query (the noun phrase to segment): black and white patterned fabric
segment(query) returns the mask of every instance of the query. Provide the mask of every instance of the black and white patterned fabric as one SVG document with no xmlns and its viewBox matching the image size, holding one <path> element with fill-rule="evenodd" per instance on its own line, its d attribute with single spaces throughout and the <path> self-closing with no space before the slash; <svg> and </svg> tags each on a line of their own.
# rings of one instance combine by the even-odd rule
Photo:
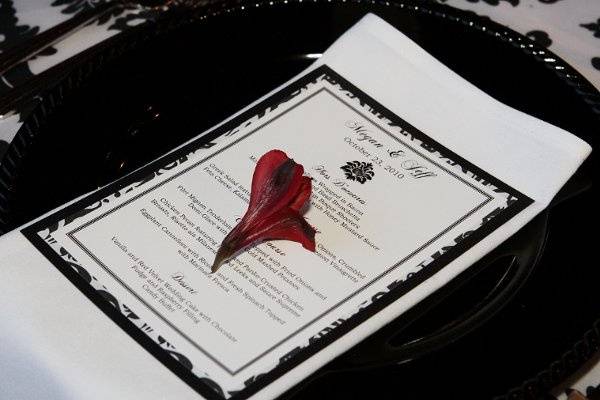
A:
<svg viewBox="0 0 600 400">
<path fill-rule="evenodd" d="M 436 0 L 451 6 L 473 11 L 510 27 L 549 48 L 567 61 L 596 86 L 600 89 L 600 1 L 596 0 Z M 140 7 L 129 6 L 104 17 L 67 38 L 37 56 L 0 77 L 0 93 L 4 93 L 26 79 L 123 30 L 153 18 L 157 12 Z M 0 52 L 23 40 L 47 29 L 83 10 L 97 6 L 102 0 L 1 0 L 0 5 Z M 34 105 L 33 101 L 28 105 L 24 105 L 17 114 L 0 119 L 0 158 L 20 127 L 22 119 Z"/>
<path fill-rule="evenodd" d="M 134 6 L 128 6 L 119 8 L 85 27 L 46 50 L 27 62 L 19 65 L 0 77 L 0 94 L 5 93 L 29 78 L 110 37 L 129 27 L 142 23 L 154 17 L 158 11 Z M 1 0 L 0 5 L 0 52 L 13 46 L 71 17 L 77 13 L 97 6 L 102 0 Z M 33 98 L 31 103 L 24 105 L 14 114 L 0 118 L 0 159 L 21 125 L 21 121 L 36 104 Z"/>
</svg>

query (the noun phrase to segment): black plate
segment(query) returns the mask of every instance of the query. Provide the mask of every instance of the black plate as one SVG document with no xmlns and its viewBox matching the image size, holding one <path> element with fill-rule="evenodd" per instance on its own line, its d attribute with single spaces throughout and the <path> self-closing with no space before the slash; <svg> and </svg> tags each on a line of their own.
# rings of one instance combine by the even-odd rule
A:
<svg viewBox="0 0 600 400">
<path fill-rule="evenodd" d="M 454 70 L 501 101 L 571 131 L 595 146 L 593 132 L 600 122 L 598 92 L 559 58 L 510 30 L 466 12 L 424 2 L 353 2 L 320 0 L 307 2 L 283 1 L 223 5 L 186 14 L 172 14 L 152 26 L 136 28 L 108 41 L 43 98 L 43 104 L 29 117 L 10 148 L 0 171 L 0 229 L 11 229 L 83 193 L 112 181 L 208 128 L 302 70 L 366 12 L 376 12 Z M 304 384 L 285 395 L 294 398 L 447 398 L 480 399 L 502 394 L 515 386 L 518 396 L 538 395 L 560 381 L 599 347 L 600 324 L 591 327 L 600 315 L 600 298 L 597 294 L 600 276 L 594 257 L 595 236 L 584 231 L 597 215 L 598 194 L 592 183 L 598 170 L 593 156 L 563 191 L 549 212 L 542 214 L 507 243 L 434 296 L 322 370 Z"/>
</svg>

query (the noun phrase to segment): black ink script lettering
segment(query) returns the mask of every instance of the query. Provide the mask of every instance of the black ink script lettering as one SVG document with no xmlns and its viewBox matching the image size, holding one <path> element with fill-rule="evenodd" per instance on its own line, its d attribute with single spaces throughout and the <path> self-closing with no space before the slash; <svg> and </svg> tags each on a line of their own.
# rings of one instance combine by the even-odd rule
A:
<svg viewBox="0 0 600 400">
<path fill-rule="evenodd" d="M 345 126 L 351 130 L 357 137 L 356 141 L 362 142 L 366 142 L 370 144 L 376 148 L 382 148 L 383 144 L 377 141 L 373 136 L 373 132 L 368 129 L 362 124 L 356 121 L 346 121 Z"/>
<path fill-rule="evenodd" d="M 185 281 L 185 276 L 182 272 L 177 272 L 173 274 L 172 273 L 171 277 L 175 282 L 185 290 L 191 294 L 196 294 L 197 290 L 193 288 L 190 284 Z"/>
</svg>

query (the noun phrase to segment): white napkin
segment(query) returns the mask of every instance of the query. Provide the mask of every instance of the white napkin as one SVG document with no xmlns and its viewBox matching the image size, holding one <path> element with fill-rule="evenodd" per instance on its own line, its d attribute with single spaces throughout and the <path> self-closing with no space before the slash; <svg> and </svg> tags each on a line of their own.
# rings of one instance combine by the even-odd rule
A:
<svg viewBox="0 0 600 400">
<path fill-rule="evenodd" d="M 376 16 L 368 15 L 333 44 L 310 69 L 326 64 L 380 103 L 446 147 L 533 199 L 534 203 L 477 244 L 424 283 L 255 394 L 253 398 L 273 398 L 379 328 L 446 283 L 514 233 L 548 205 L 552 198 L 592 150 L 586 143 L 565 131 L 499 103 L 451 71 L 402 34 Z M 201 397 L 162 365 L 105 316 L 67 280 L 16 230 L 0 238 L 0 344 L 0 398 L 91 399 L 123 398 L 132 399 L 196 399 Z"/>
</svg>

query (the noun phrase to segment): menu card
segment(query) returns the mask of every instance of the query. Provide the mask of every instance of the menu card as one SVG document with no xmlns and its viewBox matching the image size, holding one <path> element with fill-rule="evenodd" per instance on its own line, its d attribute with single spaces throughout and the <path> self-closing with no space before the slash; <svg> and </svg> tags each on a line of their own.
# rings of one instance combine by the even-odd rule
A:
<svg viewBox="0 0 600 400">
<path fill-rule="evenodd" d="M 76 273 L 84 279 L 76 284 L 92 286 L 120 311 L 122 319 L 135 312 L 135 336 L 146 335 L 160 347 L 162 338 L 170 343 L 170 350 L 199 377 L 209 377 L 223 394 L 244 390 L 248 381 L 306 358 L 326 335 L 335 338 L 339 333 L 378 310 L 377 298 L 395 299 L 439 270 L 486 234 L 531 203 L 530 199 L 447 149 L 383 107 L 324 64 L 208 135 L 204 136 L 126 178 L 29 227 L 25 235 L 66 274 Z M 313 183 L 313 192 L 306 218 L 317 230 L 317 251 L 312 253 L 293 242 L 271 240 L 234 257 L 214 275 L 209 271 L 220 243 L 248 207 L 251 177 L 258 158 L 271 149 L 281 149 L 304 166 Z M 214 389 L 197 384 L 200 394 Z"/>
<path fill-rule="evenodd" d="M 529 155 L 534 166 L 546 157 L 566 160 L 552 178 L 524 165 L 521 150 L 501 155 L 509 160 L 494 162 L 482 156 L 480 137 L 490 133 L 452 130 L 447 137 L 455 149 L 474 149 L 457 153 L 411 123 L 396 105 L 393 112 L 377 100 L 409 97 L 411 93 L 392 90 L 375 100 L 366 91 L 377 92 L 378 79 L 372 77 L 373 88 L 360 84 L 363 69 L 350 74 L 335 47 L 319 64 L 220 125 L 139 170 L 34 222 L 20 231 L 31 244 L 82 293 L 72 301 L 88 298 L 111 319 L 115 330 L 124 332 L 189 387 L 206 398 L 225 399 L 275 396 L 451 279 L 519 228 L 548 203 L 540 193 L 554 193 L 590 151 L 583 142 L 540 121 L 540 127 L 567 138 L 559 150 L 539 146 Z M 316 229 L 316 252 L 309 252 L 293 241 L 269 241 L 242 252 L 213 273 L 209 270 L 221 241 L 243 215 L 249 202 L 251 177 L 257 160 L 271 149 L 280 149 L 304 167 L 314 187 L 305 219 Z M 363 23 L 362 37 L 372 50 L 388 36 L 409 40 L 371 15 L 345 35 L 357 36 Z M 544 188 L 525 194 L 514 163 L 532 176 L 539 175 Z M 129 347 L 115 350 L 101 344 L 96 351 L 123 352 L 114 363 L 128 363 L 128 351 L 141 351 L 134 342 Z M 391 30 L 377 40 L 368 37 L 378 29 Z M 491 147 L 508 139 L 489 134 Z M 578 149 L 577 157 L 563 156 L 567 149 Z M 411 120 L 419 106 L 405 108 Z M 415 122 L 427 127 L 426 117 Z M 433 128 L 438 139 L 443 129 Z"/>
</svg>

